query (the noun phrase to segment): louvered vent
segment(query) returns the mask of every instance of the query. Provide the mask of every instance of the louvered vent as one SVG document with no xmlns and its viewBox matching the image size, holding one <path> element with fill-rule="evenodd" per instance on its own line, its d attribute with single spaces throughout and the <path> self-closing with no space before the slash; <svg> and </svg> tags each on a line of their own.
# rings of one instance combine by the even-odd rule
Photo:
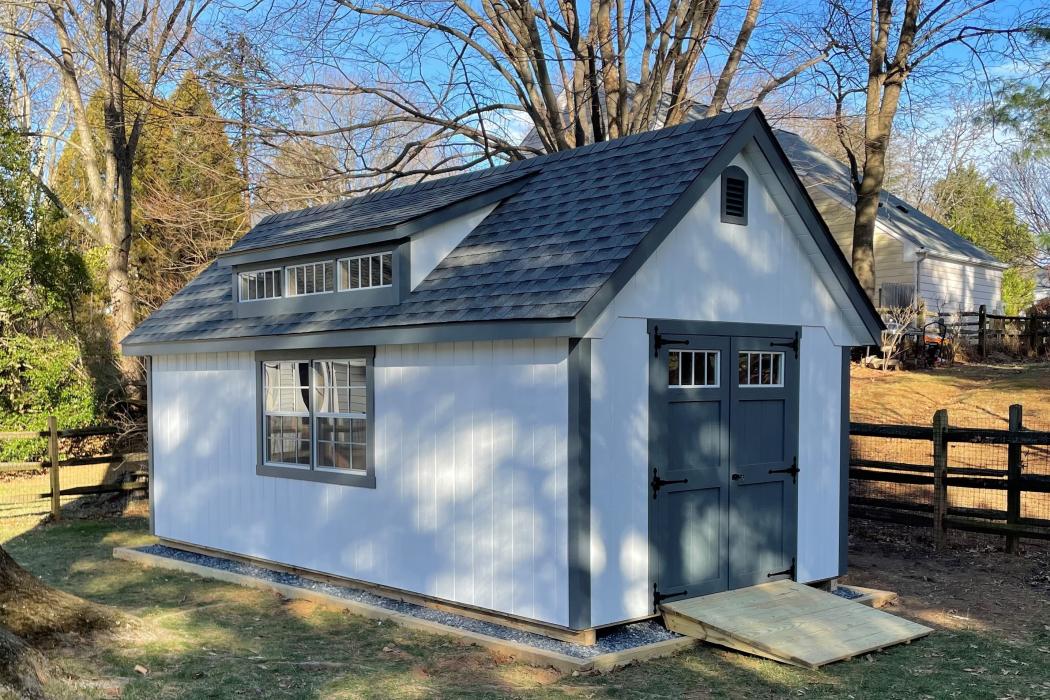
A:
<svg viewBox="0 0 1050 700">
<path fill-rule="evenodd" d="M 744 170 L 736 166 L 730 166 L 721 173 L 721 222 L 739 225 L 747 225 L 748 197 L 748 177 Z"/>
<path fill-rule="evenodd" d="M 731 177 L 727 177 L 725 185 L 726 189 L 724 212 L 725 216 L 733 218 L 744 218 L 746 214 L 747 203 L 746 199 L 747 191 L 747 184 L 746 180 Z"/>
</svg>

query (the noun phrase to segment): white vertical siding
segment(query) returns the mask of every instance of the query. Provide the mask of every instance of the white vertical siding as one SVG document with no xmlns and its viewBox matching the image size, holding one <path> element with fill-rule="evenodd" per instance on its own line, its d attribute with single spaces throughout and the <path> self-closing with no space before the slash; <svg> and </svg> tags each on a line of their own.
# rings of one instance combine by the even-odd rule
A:
<svg viewBox="0 0 1050 700">
<path fill-rule="evenodd" d="M 982 304 L 987 306 L 989 311 L 1001 310 L 1001 294 L 1002 270 L 929 257 L 921 261 L 919 269 L 920 277 L 920 294 L 925 301 L 929 310 L 935 312 L 976 311 Z"/>
<path fill-rule="evenodd" d="M 432 227 L 413 236 L 409 243 L 410 265 L 410 289 L 415 289 L 444 258 L 497 206 L 492 204 Z"/>
<path fill-rule="evenodd" d="M 385 585 L 557 624 L 567 624 L 567 340 L 515 341 L 378 347 L 375 365 L 376 489 L 256 476 L 256 383 L 251 354 L 158 356 L 154 364 L 155 525 L 159 536 Z"/>
<path fill-rule="evenodd" d="M 651 596 L 648 568 L 648 371 L 649 351 L 646 318 L 798 325 L 804 327 L 801 358 L 799 521 L 799 569 L 801 581 L 837 576 L 839 530 L 838 509 L 841 346 L 851 344 L 854 337 L 843 315 L 816 274 L 815 266 L 825 262 L 801 244 L 798 215 L 781 211 L 770 190 L 780 186 L 761 175 L 749 159 L 740 156 L 733 162 L 746 170 L 750 177 L 749 224 L 745 227 L 720 223 L 718 185 L 709 190 L 622 290 L 588 335 L 592 337 L 592 624 L 599 625 L 648 614 Z"/>
</svg>

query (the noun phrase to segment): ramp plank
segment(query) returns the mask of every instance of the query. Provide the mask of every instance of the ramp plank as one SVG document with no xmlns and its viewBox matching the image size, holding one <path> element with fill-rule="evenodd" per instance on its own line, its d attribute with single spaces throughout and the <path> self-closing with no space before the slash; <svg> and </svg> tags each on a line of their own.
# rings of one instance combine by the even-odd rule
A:
<svg viewBox="0 0 1050 700">
<path fill-rule="evenodd" d="M 814 668 L 920 638 L 930 633 L 931 629 L 905 619 L 793 581 L 783 580 L 742 589 L 666 603 L 661 606 L 667 626 L 675 632 L 741 651 L 804 667 Z"/>
</svg>

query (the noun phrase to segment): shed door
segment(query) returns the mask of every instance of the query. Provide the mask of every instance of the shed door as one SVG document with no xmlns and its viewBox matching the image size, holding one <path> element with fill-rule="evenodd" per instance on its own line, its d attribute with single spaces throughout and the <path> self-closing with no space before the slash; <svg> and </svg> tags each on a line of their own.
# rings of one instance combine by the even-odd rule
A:
<svg viewBox="0 0 1050 700">
<path fill-rule="evenodd" d="M 691 597 L 793 576 L 796 522 L 796 472 L 798 363 L 789 338 L 672 334 L 653 335 L 661 343 L 654 349 L 651 373 L 650 486 L 653 569 L 656 603 L 668 598 Z"/>
</svg>

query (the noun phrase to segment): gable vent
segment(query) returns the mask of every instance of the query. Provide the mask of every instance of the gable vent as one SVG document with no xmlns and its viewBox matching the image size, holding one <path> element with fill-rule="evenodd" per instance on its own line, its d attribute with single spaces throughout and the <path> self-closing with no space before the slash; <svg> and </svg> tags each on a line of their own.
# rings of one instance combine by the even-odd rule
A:
<svg viewBox="0 0 1050 700">
<path fill-rule="evenodd" d="M 748 179 L 746 174 L 740 167 L 732 166 L 722 172 L 721 199 L 721 222 L 742 225 L 747 225 L 748 195 Z"/>
</svg>

